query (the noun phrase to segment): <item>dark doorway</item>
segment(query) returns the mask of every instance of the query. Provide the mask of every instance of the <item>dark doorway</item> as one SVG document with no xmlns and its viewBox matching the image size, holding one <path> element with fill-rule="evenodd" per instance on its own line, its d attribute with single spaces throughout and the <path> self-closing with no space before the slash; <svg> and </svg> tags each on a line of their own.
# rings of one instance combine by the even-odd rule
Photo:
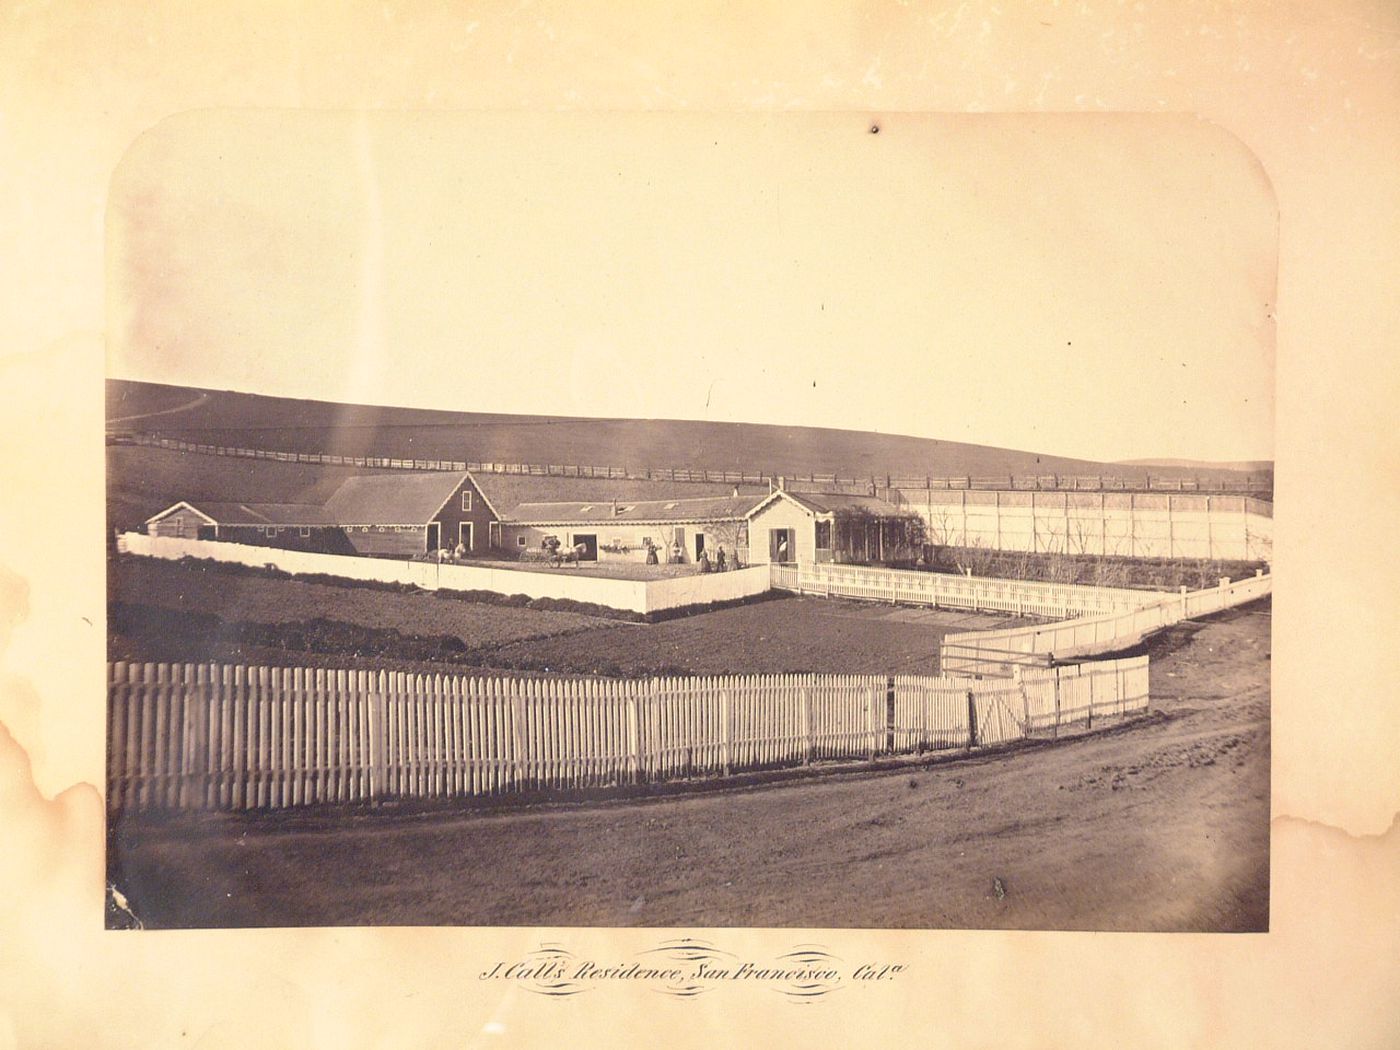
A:
<svg viewBox="0 0 1400 1050">
<path fill-rule="evenodd" d="M 464 548 L 467 553 L 471 553 L 473 549 L 473 542 L 474 536 L 473 523 L 467 522 L 459 522 L 459 544 Z"/>
<path fill-rule="evenodd" d="M 425 548 L 426 552 L 433 552 L 439 550 L 441 546 L 440 533 L 440 523 L 433 522 L 428 524 L 426 531 Z"/>
<path fill-rule="evenodd" d="M 705 537 L 703 533 L 698 533 L 694 535 L 695 545 L 695 560 L 698 561 L 702 553 L 705 549 Z"/>
<path fill-rule="evenodd" d="M 770 549 L 769 553 L 770 561 L 774 563 L 790 563 L 796 561 L 795 542 L 795 529 L 769 529 Z"/>
<path fill-rule="evenodd" d="M 582 546 L 583 548 L 579 556 L 579 561 L 598 561 L 598 555 L 597 534 L 579 534 L 575 533 L 572 537 L 572 541 L 575 548 Z"/>
</svg>

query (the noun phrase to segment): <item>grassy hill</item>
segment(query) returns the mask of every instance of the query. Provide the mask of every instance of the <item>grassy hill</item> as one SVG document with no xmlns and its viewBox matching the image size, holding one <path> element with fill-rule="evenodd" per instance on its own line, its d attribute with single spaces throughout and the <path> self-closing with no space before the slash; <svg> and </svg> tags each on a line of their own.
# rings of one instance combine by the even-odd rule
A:
<svg viewBox="0 0 1400 1050">
<path fill-rule="evenodd" d="M 1114 464 L 958 442 L 836 429 L 719 422 L 532 416 L 342 404 L 119 380 L 107 380 L 107 414 L 111 431 L 158 432 L 167 436 L 210 444 L 353 456 L 381 456 L 495 462 L 763 472 L 774 474 L 833 473 L 845 476 L 888 474 L 968 475 L 1051 474 L 1224 478 L 1243 478 L 1246 473 L 1222 467 Z"/>
</svg>

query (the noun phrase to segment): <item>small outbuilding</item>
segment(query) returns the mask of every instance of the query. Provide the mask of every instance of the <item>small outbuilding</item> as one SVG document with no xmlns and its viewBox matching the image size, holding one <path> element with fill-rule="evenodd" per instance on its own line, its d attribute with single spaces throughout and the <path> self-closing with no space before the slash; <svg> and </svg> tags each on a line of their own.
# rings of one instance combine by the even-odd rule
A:
<svg viewBox="0 0 1400 1050">
<path fill-rule="evenodd" d="M 795 492 L 779 487 L 747 513 L 751 563 L 793 564 L 819 562 L 888 562 L 916 557 L 923 542 L 923 522 L 920 518 L 880 497 L 847 493 Z"/>
<path fill-rule="evenodd" d="M 321 552 L 352 553 L 338 527 L 327 518 L 323 509 L 317 505 L 202 501 L 196 505 L 182 500 L 145 521 L 145 530 L 149 535 L 178 538 L 202 539 Z"/>
</svg>

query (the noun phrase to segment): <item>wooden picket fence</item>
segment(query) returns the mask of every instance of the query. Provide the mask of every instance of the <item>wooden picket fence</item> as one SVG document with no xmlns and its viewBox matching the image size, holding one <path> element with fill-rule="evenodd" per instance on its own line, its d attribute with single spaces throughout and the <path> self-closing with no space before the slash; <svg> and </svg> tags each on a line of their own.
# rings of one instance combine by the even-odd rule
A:
<svg viewBox="0 0 1400 1050">
<path fill-rule="evenodd" d="M 803 594 L 959 609 L 1066 618 L 1075 615 L 1123 612 L 1161 601 L 1167 593 L 1158 591 L 970 576 L 830 563 L 811 562 L 792 565 L 773 564 L 769 569 L 772 587 Z"/>
<path fill-rule="evenodd" d="M 946 673 L 964 674 L 1007 675 L 1028 664 L 1072 659 L 1130 648 L 1156 632 L 1196 616 L 1209 615 L 1272 595 L 1272 575 L 1263 573 L 1234 582 L 1222 577 L 1218 586 L 1168 595 L 1150 591 L 1152 602 L 1121 612 L 1083 616 L 1042 625 L 948 634 L 940 642 L 940 670 Z"/>
<path fill-rule="evenodd" d="M 624 786 L 951 748 L 987 747 L 1061 730 L 1082 720 L 1133 714 L 1147 705 L 1147 661 L 1142 659 L 1098 663 L 1082 673 L 1098 684 L 1084 696 L 1060 697 L 1071 669 L 1031 670 L 1011 681 L 926 676 L 776 675 L 590 680 L 423 675 L 396 672 L 116 662 L 109 664 L 109 808 L 114 812 L 152 810 L 253 810 L 398 799 L 449 799 L 616 789 Z"/>
</svg>

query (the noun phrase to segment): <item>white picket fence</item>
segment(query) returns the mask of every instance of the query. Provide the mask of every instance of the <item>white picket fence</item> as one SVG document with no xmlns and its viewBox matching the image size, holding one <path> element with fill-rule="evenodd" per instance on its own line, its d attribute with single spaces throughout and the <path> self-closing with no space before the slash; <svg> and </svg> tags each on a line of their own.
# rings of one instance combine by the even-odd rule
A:
<svg viewBox="0 0 1400 1050">
<path fill-rule="evenodd" d="M 1051 583 L 823 563 L 771 566 L 772 587 L 804 594 L 929 605 L 935 607 L 1063 618 L 1075 615 L 1124 612 L 1160 601 L 1167 592 Z"/>
<path fill-rule="evenodd" d="M 393 672 L 116 662 L 109 664 L 109 807 L 113 812 L 168 809 L 244 810 L 395 799 L 441 799 L 589 790 L 940 749 L 993 746 L 1143 710 L 1147 702 L 1147 660 L 1142 658 L 1025 673 L 1013 680 L 922 676 L 782 675 L 591 680 L 420 675 Z"/>
<path fill-rule="evenodd" d="M 1224 579 L 1219 586 L 1158 599 L 1153 604 L 1114 614 L 1076 618 L 1039 626 L 951 634 L 943 637 L 940 648 L 940 671 L 946 674 L 1010 674 L 1014 669 L 1036 662 L 1074 658 L 1129 648 L 1157 631 L 1192 617 L 1213 613 L 1267 596 L 1272 592 L 1272 575 L 1265 574 L 1232 583 Z"/>
</svg>

